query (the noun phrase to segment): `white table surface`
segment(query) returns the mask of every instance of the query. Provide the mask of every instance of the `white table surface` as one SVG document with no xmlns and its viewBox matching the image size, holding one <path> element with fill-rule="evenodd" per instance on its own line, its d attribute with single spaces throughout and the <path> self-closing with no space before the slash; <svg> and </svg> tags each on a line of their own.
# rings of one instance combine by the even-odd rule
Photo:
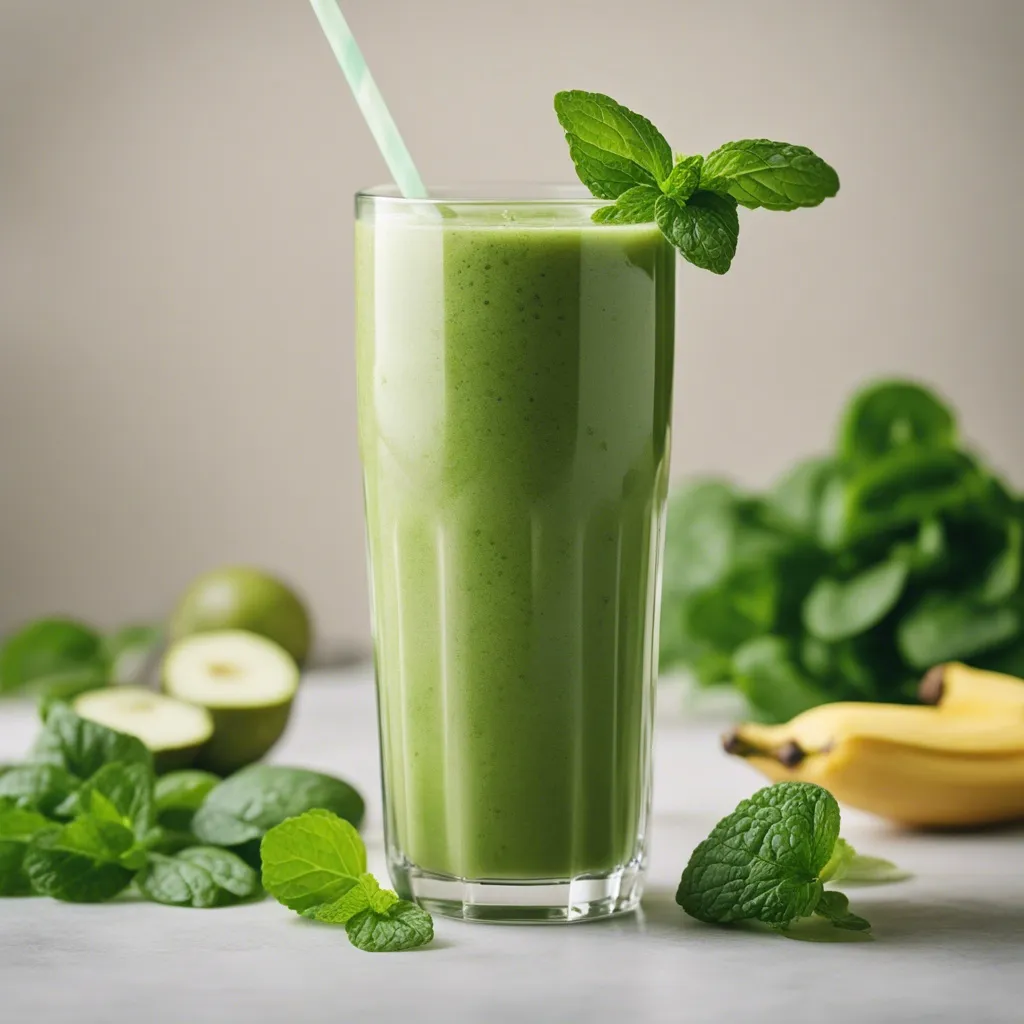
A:
<svg viewBox="0 0 1024 1024">
<path fill-rule="evenodd" d="M 874 942 L 813 943 L 704 925 L 688 919 L 674 903 L 675 885 L 690 852 L 718 818 L 761 784 L 758 775 L 717 751 L 718 725 L 682 717 L 673 691 L 663 692 L 655 755 L 656 777 L 651 869 L 642 913 L 610 921 L 572 926 L 501 926 L 436 920 L 436 942 L 414 953 L 382 955 L 365 954 L 350 946 L 343 931 L 305 921 L 270 900 L 240 907 L 200 910 L 162 907 L 125 897 L 107 905 L 68 905 L 45 899 L 0 900 L 0 1020 L 6 1024 L 234 1023 L 383 1021 L 506 1022 L 785 1022 L 952 1022 L 972 1024 L 1024 1022 L 1024 830 L 938 836 L 902 833 L 853 812 L 844 814 L 844 833 L 861 851 L 886 856 L 917 873 L 908 883 L 850 891 L 853 907 L 874 923 Z M 310 676 L 303 687 L 293 724 L 273 760 L 334 772 L 356 783 L 368 798 L 366 833 L 372 869 L 384 878 L 374 702 L 368 669 Z M 0 763 L 24 754 L 37 728 L 31 704 L 0 703 Z"/>
</svg>

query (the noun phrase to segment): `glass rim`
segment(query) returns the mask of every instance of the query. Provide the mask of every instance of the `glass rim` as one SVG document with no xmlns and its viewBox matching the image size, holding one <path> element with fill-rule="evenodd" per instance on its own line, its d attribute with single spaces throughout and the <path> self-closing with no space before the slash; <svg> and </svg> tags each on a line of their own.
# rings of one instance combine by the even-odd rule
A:
<svg viewBox="0 0 1024 1024">
<path fill-rule="evenodd" d="M 515 181 L 483 181 L 437 186 L 427 185 L 428 196 L 420 198 L 403 196 L 395 184 L 390 183 L 357 190 L 355 200 L 406 207 L 419 206 L 475 206 L 482 207 L 511 205 L 597 207 L 605 205 L 611 201 L 593 196 L 582 183 L 570 183 Z"/>
</svg>

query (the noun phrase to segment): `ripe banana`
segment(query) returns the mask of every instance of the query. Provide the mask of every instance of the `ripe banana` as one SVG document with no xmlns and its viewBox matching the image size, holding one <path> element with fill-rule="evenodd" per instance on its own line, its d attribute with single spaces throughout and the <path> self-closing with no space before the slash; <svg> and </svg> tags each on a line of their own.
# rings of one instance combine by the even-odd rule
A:
<svg viewBox="0 0 1024 1024">
<path fill-rule="evenodd" d="M 938 706 L 943 712 L 960 714 L 1002 716 L 1008 720 L 1015 717 L 1024 720 L 1024 680 L 1004 674 L 975 669 L 960 663 L 949 663 L 932 668 L 922 680 L 918 692 L 921 703 Z"/>
<path fill-rule="evenodd" d="M 783 725 L 765 726 L 752 723 L 741 725 L 725 739 L 725 750 L 743 757 L 772 781 L 810 781 L 829 789 L 840 802 L 910 826 L 969 826 L 1024 819 L 1024 715 L 986 714 L 959 715 L 942 708 L 860 703 L 835 703 L 811 709 Z"/>
</svg>

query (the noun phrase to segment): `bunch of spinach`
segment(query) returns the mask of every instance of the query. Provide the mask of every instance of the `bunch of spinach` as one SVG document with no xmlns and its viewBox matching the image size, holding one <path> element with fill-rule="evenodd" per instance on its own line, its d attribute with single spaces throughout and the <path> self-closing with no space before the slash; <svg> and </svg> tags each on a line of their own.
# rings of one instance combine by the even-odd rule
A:
<svg viewBox="0 0 1024 1024">
<path fill-rule="evenodd" d="M 1024 675 L 1024 587 L 1022 583 L 1024 504 L 976 454 L 962 447 L 953 411 L 931 391 L 911 381 L 887 381 L 855 393 L 842 416 L 834 451 L 799 462 L 766 494 L 750 495 L 721 480 L 702 480 L 679 489 L 669 501 L 662 616 L 661 666 L 683 666 L 703 684 L 732 683 L 744 693 L 755 712 L 765 720 L 782 721 L 816 704 L 836 700 L 910 701 L 923 669 L 947 660 L 968 660 L 978 666 Z"/>
<path fill-rule="evenodd" d="M 155 777 L 151 752 L 138 739 L 80 718 L 62 701 L 52 701 L 46 708 L 44 726 L 27 762 L 0 773 L 0 896 L 43 895 L 71 902 L 99 902 L 113 898 L 134 883 L 139 895 L 159 903 L 196 907 L 222 906 L 260 895 L 259 842 L 268 829 L 313 807 L 326 808 L 358 826 L 365 810 L 361 796 L 344 781 L 303 769 L 255 764 L 224 780 L 208 773 L 191 770 Z"/>
</svg>

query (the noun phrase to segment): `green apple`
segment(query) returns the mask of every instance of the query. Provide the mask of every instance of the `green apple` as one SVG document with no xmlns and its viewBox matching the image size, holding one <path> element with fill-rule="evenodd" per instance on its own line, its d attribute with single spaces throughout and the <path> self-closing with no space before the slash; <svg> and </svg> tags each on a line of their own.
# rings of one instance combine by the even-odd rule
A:
<svg viewBox="0 0 1024 1024">
<path fill-rule="evenodd" d="M 203 575 L 193 582 L 180 601 L 171 619 L 170 634 L 172 641 L 195 634 L 225 630 L 244 630 L 267 638 L 284 648 L 301 667 L 306 658 L 311 644 L 311 622 L 307 609 L 295 592 L 282 582 L 262 571 L 247 567 L 223 567 Z"/>
<path fill-rule="evenodd" d="M 163 689 L 172 696 L 207 709 L 213 719 L 213 736 L 200 753 L 196 765 L 221 775 L 227 775 L 261 758 L 277 742 L 286 727 L 299 681 L 299 670 L 292 656 L 280 646 L 267 638 L 240 629 L 198 634 L 178 641 L 167 651 L 162 668 Z"/>
<path fill-rule="evenodd" d="M 189 767 L 214 734 L 214 722 L 210 713 L 202 707 L 139 687 L 124 685 L 85 692 L 73 700 L 72 707 L 80 717 L 138 738 L 153 752 L 155 770 L 162 772 Z"/>
</svg>

